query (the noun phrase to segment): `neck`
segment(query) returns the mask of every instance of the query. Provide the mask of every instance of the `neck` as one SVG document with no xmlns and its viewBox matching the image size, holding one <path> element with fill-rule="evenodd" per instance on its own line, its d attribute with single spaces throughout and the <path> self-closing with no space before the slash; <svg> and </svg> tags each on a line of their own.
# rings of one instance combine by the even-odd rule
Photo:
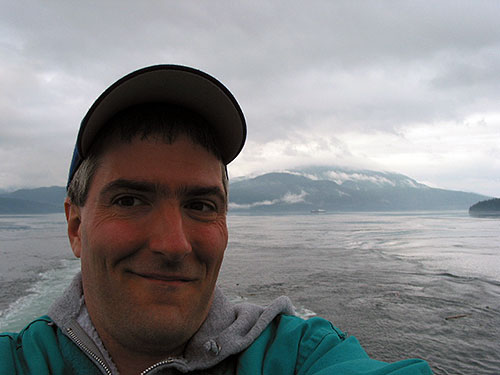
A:
<svg viewBox="0 0 500 375">
<path fill-rule="evenodd" d="M 146 349 L 138 351 L 136 345 L 134 349 L 117 344 L 115 340 L 110 340 L 102 337 L 103 342 L 118 370 L 121 375 L 125 375 L 132 374 L 136 375 L 141 373 L 148 368 L 160 362 L 168 359 L 181 357 L 184 351 L 186 344 L 184 344 L 179 347 L 166 351 L 158 352 L 153 349 L 151 350 Z"/>
</svg>

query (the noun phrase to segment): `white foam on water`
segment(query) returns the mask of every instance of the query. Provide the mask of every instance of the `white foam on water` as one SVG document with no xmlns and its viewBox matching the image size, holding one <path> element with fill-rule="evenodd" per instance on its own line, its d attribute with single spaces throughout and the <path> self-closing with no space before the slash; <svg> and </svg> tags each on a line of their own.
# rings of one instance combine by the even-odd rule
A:
<svg viewBox="0 0 500 375">
<path fill-rule="evenodd" d="M 24 327 L 29 322 L 34 319 L 47 313 L 48 309 L 55 299 L 59 297 L 64 289 L 68 286 L 74 276 L 80 268 L 80 264 L 79 260 L 69 260 L 65 259 L 60 261 L 62 266 L 39 274 L 40 279 L 29 288 L 26 294 L 10 304 L 8 308 L 0 312 L 0 332 L 18 331 Z"/>
<path fill-rule="evenodd" d="M 318 315 L 313 311 L 304 307 L 300 307 L 298 310 L 297 308 L 295 312 L 297 316 L 306 320 L 316 316 Z"/>
</svg>

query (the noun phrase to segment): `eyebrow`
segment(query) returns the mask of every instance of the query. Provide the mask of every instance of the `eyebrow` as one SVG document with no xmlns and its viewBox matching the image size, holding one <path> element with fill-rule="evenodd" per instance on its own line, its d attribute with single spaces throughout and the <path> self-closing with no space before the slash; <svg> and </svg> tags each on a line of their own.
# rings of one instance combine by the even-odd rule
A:
<svg viewBox="0 0 500 375">
<path fill-rule="evenodd" d="M 147 192 L 156 192 L 159 190 L 156 184 L 148 182 L 142 181 L 131 180 L 123 179 L 118 179 L 110 182 L 104 186 L 101 190 L 99 194 L 100 197 L 106 196 L 116 190 L 129 190 Z"/>
<path fill-rule="evenodd" d="M 163 196 L 175 196 L 179 197 L 184 196 L 200 196 L 213 195 L 218 197 L 222 202 L 226 202 L 226 196 L 223 190 L 219 186 L 189 185 L 182 185 L 173 192 L 165 185 L 147 181 L 142 181 L 123 179 L 117 179 L 106 184 L 101 190 L 99 196 L 103 197 L 117 190 L 125 190 L 149 193 L 158 193 Z"/>
</svg>

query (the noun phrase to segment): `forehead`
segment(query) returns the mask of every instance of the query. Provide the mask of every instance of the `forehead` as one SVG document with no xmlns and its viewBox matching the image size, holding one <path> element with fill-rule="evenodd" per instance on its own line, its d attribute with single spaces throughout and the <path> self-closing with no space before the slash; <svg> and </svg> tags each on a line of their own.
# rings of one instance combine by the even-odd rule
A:
<svg viewBox="0 0 500 375">
<path fill-rule="evenodd" d="M 222 180 L 222 163 L 210 152 L 184 135 L 179 135 L 176 140 L 171 143 L 167 143 L 157 138 L 152 138 L 143 139 L 136 137 L 129 141 L 114 140 L 107 144 L 101 153 L 99 165 L 96 175 L 96 183 L 122 178 L 165 184 L 169 185 L 177 183 L 188 184 L 205 184 L 220 185 Z"/>
</svg>

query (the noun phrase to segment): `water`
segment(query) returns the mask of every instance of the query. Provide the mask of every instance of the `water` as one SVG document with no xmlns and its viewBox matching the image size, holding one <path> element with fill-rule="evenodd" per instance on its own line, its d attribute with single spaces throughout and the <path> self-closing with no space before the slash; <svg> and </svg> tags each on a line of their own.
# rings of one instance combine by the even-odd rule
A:
<svg viewBox="0 0 500 375">
<path fill-rule="evenodd" d="M 79 268 L 79 261 L 73 257 L 67 240 L 64 214 L 51 214 L 49 215 L 14 215 L 10 216 L 0 215 L 0 331 L 19 330 L 30 320 L 46 313 L 53 300 L 57 298 Z"/>
<path fill-rule="evenodd" d="M 266 304 L 279 295 L 289 295 L 301 316 L 323 316 L 348 333 L 356 336 L 370 355 L 381 360 L 391 361 L 411 357 L 420 357 L 428 360 L 436 374 L 500 374 L 500 220 L 471 218 L 463 212 L 422 212 L 418 213 L 365 213 L 281 216 L 228 216 L 230 239 L 219 283 L 232 300 Z M 44 313 L 78 269 L 79 264 L 72 254 L 66 237 L 63 214 L 34 216 L 0 216 L 0 331 L 21 329 L 28 320 Z"/>
</svg>

